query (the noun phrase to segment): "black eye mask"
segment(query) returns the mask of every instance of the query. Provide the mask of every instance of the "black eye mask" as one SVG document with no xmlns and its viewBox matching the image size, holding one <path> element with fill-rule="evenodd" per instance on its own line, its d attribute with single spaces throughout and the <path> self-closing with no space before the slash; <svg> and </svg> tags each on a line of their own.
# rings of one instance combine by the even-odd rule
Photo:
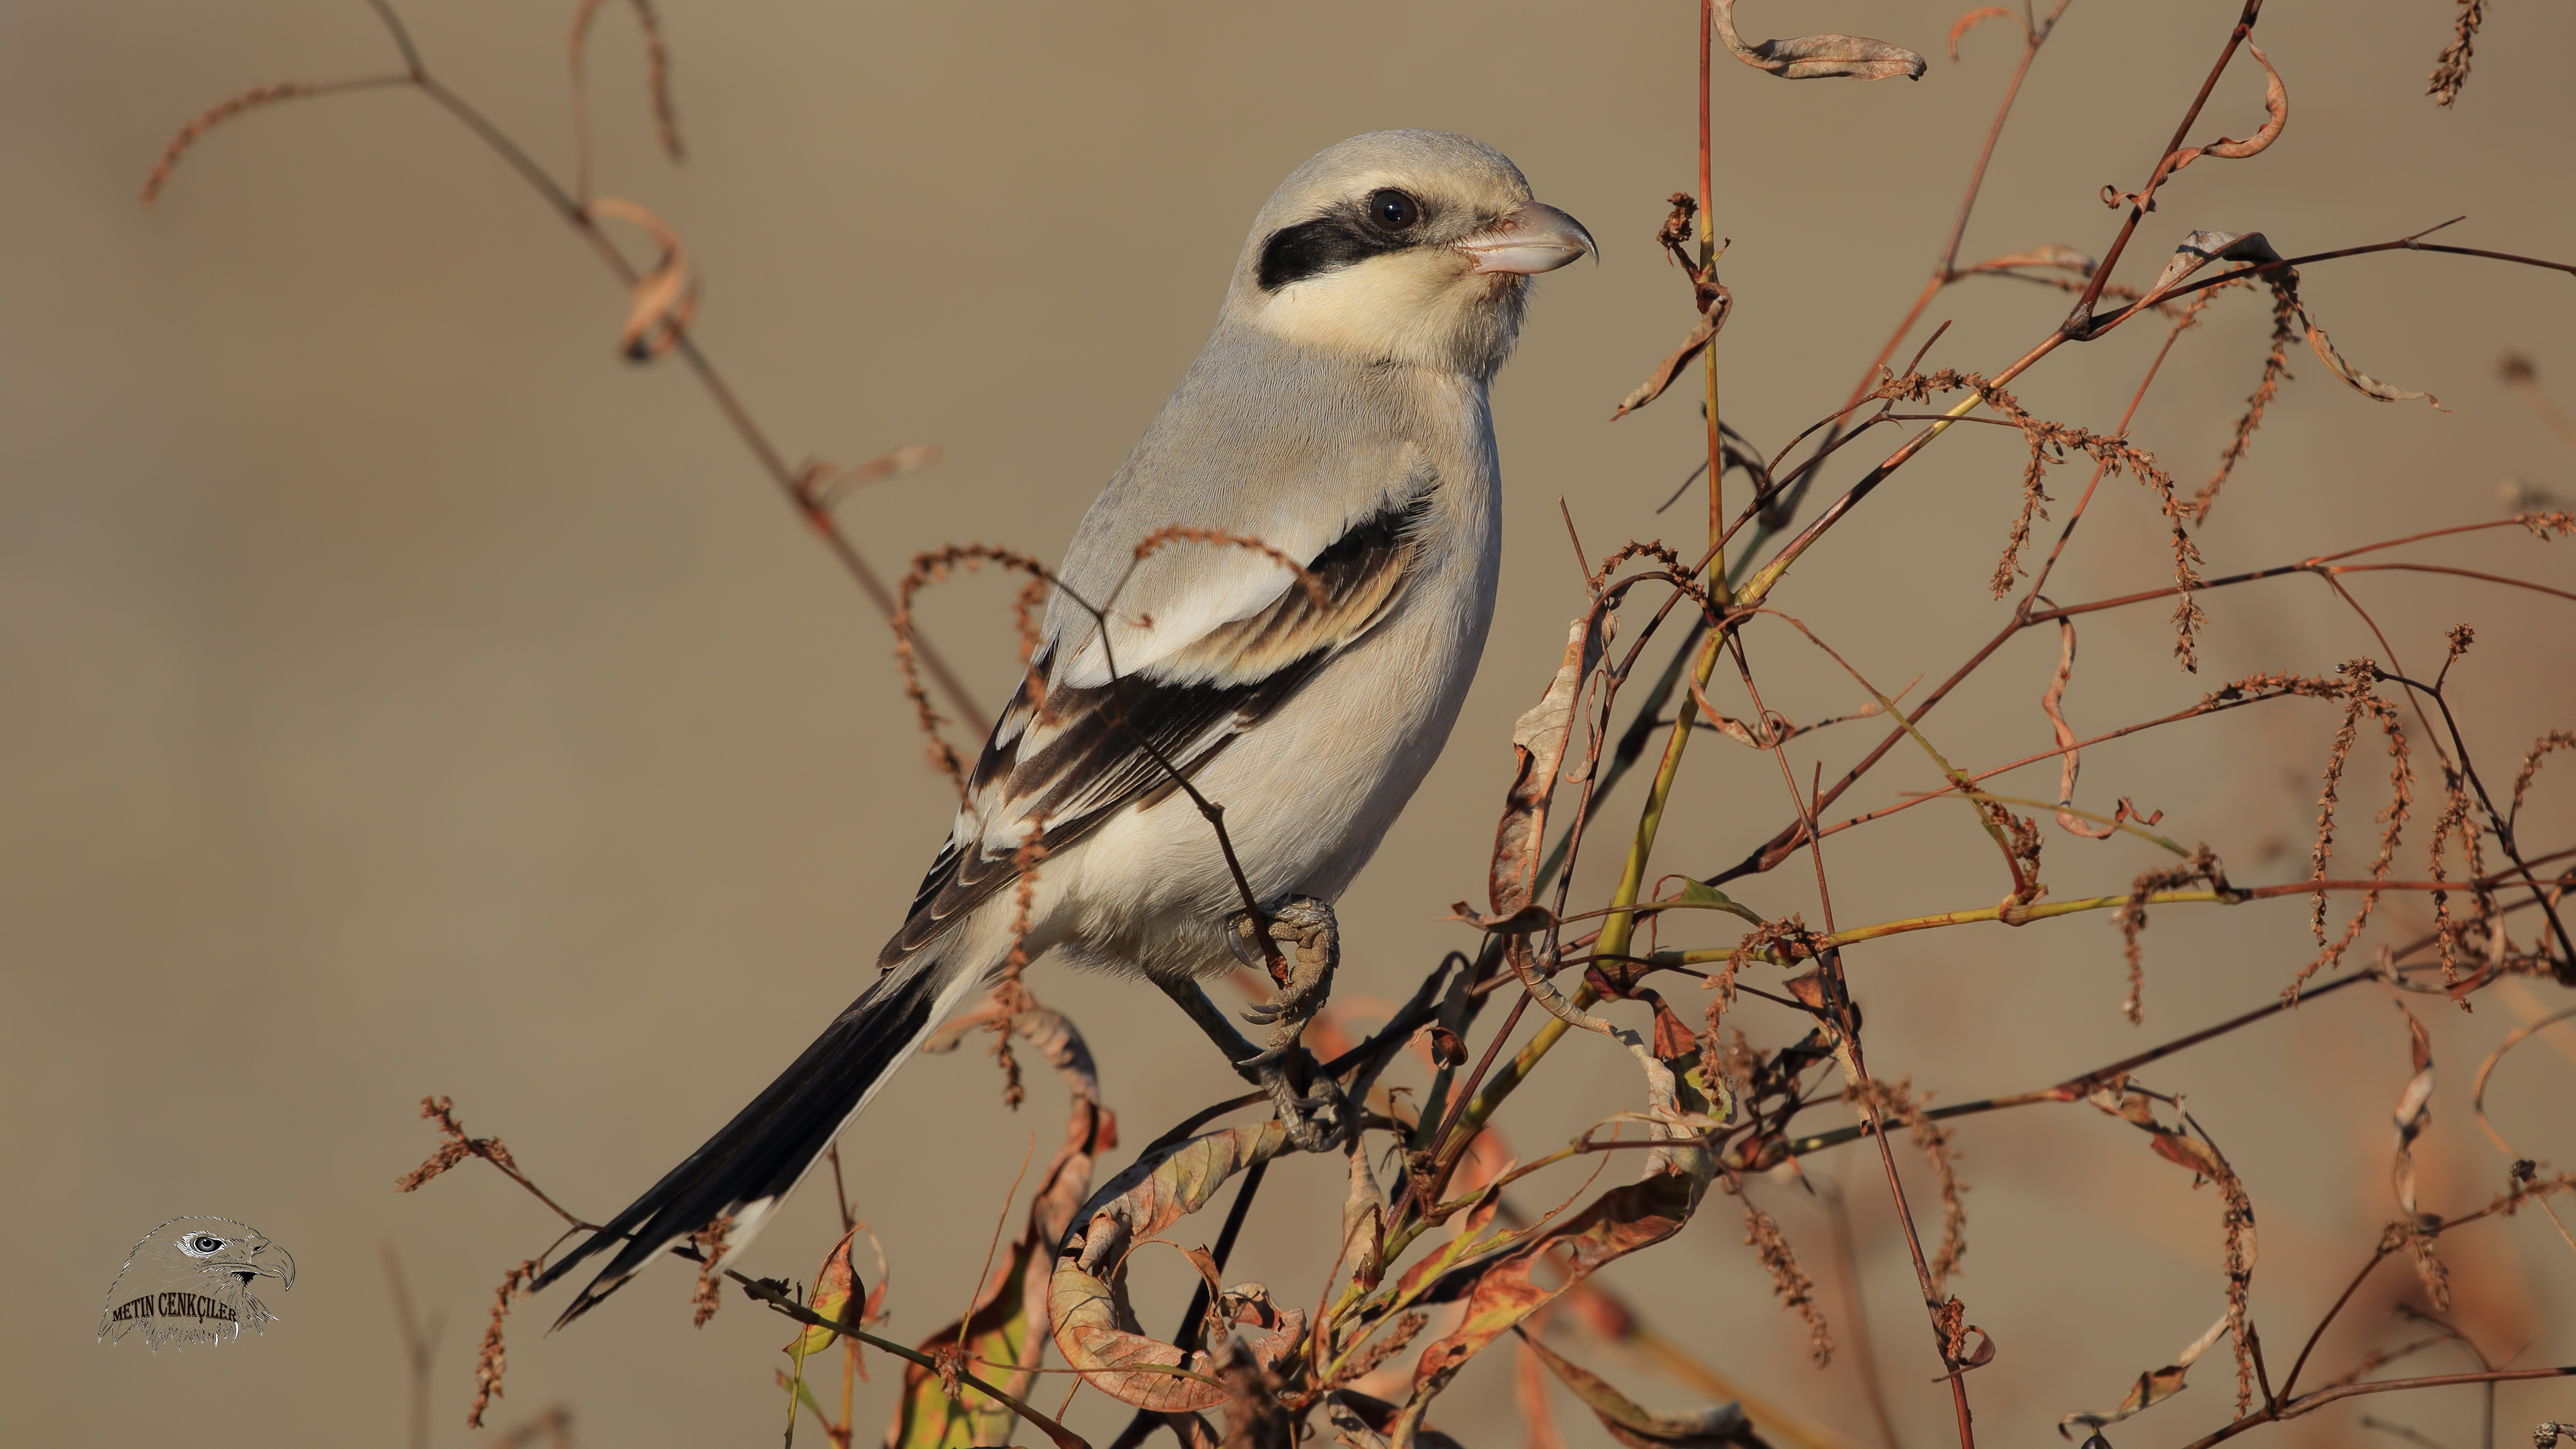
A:
<svg viewBox="0 0 2576 1449">
<path fill-rule="evenodd" d="M 1338 208 L 1322 216 L 1275 231 L 1264 243 L 1257 278 L 1261 290 L 1268 292 L 1381 255 L 1403 250 L 1421 244 L 1428 208 L 1407 192 L 1388 188 L 1377 190 L 1356 205 Z"/>
</svg>

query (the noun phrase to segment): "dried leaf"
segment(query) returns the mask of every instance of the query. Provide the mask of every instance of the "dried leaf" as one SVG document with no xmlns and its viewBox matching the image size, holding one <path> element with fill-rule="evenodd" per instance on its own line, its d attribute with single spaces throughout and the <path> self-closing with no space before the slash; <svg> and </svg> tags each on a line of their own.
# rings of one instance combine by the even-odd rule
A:
<svg viewBox="0 0 2576 1449">
<path fill-rule="evenodd" d="M 1415 1369 L 1413 1396 L 1401 1412 L 1396 1440 L 1420 1425 L 1432 1400 L 1469 1360 L 1567 1289 L 1614 1260 L 1662 1241 L 1680 1231 L 1697 1205 L 1702 1181 L 1684 1174 L 1657 1173 L 1645 1180 L 1609 1191 L 1582 1212 L 1489 1261 L 1474 1276 L 1464 1316 L 1454 1332 L 1426 1347 Z M 1532 1270 L 1545 1255 L 1561 1280 L 1551 1288 L 1532 1282 Z"/>
<path fill-rule="evenodd" d="M 1840 34 L 1822 34 L 1748 45 L 1736 31 L 1732 16 L 1735 0 L 1714 0 L 1713 17 L 1716 32 L 1730 53 L 1745 64 L 1788 80 L 1838 77 L 1874 80 L 1899 77 L 1918 80 L 1928 67 L 1921 55 L 1886 42 Z"/>
<path fill-rule="evenodd" d="M 2261 232 L 2237 234 L 2210 230 L 2195 230 L 2184 239 L 2148 291 L 2149 301 L 2161 296 L 2213 260 L 2223 259 L 2259 263 L 2277 261 L 2282 258 Z"/>
<path fill-rule="evenodd" d="M 588 212 L 592 218 L 623 220 L 644 230 L 662 251 L 656 264 L 638 276 L 630 292 L 630 310 L 619 336 L 619 350 L 637 362 L 666 353 L 679 344 L 696 306 L 696 283 L 683 246 L 674 230 L 646 207 L 618 198 L 603 197 L 589 203 Z"/>
<path fill-rule="evenodd" d="M 2117 824 L 2096 828 L 2068 812 L 2080 771 L 2080 754 L 2075 748 L 2076 736 L 2063 717 L 2062 704 L 2076 654 L 2077 636 L 2071 619 L 2061 618 L 2061 659 L 2049 690 L 2043 695 L 2043 709 L 2051 723 L 2061 755 L 2061 787 L 2056 822 L 2063 830 L 2090 839 L 2104 839 L 2118 832 Z"/>
<path fill-rule="evenodd" d="M 1210 1373 L 1207 1357 L 1149 1338 L 1135 1324 L 1119 1287 L 1128 1248 L 1203 1207 L 1231 1175 L 1275 1155 L 1289 1145 L 1285 1126 L 1275 1121 L 1189 1138 L 1144 1157 L 1103 1187 L 1083 1211 L 1083 1231 L 1067 1240 L 1055 1264 L 1048 1295 L 1056 1347 L 1089 1384 L 1128 1406 L 1161 1413 L 1182 1413 L 1219 1406 L 1232 1396 Z"/>
<path fill-rule="evenodd" d="M 1496 916 L 1512 917 L 1532 903 L 1549 805 L 1570 737 L 1578 700 L 1611 635 L 1613 614 L 1595 607 L 1571 623 L 1562 662 L 1541 700 L 1517 720 L 1512 736 L 1517 766 L 1498 828 L 1489 876 L 1490 901 Z"/>
<path fill-rule="evenodd" d="M 2170 169 L 2165 173 L 2168 178 L 2204 155 L 2227 159 L 2247 159 L 2262 152 L 2280 135 L 2286 124 L 2288 109 L 2284 83 L 2261 50 L 2249 40 L 2246 47 L 2267 74 L 2266 104 L 2268 120 L 2252 137 L 2239 140 L 2224 137 L 2203 147 L 2186 148 L 2177 155 Z"/>
<path fill-rule="evenodd" d="M 1681 346 L 1661 362 L 1647 379 L 1622 400 L 1613 415 L 1613 421 L 1647 405 L 1665 392 L 1681 372 L 1714 338 L 1723 327 L 1731 310 L 1731 296 L 1721 293 L 1719 299 L 1698 321 Z"/>
<path fill-rule="evenodd" d="M 2420 1020 L 2400 1002 L 2396 1004 L 2407 1019 L 2414 1071 L 2393 1114 L 2396 1136 L 2391 1183 L 2402 1211 L 2410 1217 L 2418 1215 L 2416 1169 L 2411 1146 L 2429 1124 L 2431 1100 L 2436 1076 L 2428 1035 Z"/>
<path fill-rule="evenodd" d="M 1965 13 L 1955 22 L 1947 37 L 1948 57 L 1956 64 L 1959 60 L 1959 42 L 1973 27 L 1989 19 L 2003 18 L 2020 19 L 2015 13 L 2001 6 L 1988 6 Z"/>
<path fill-rule="evenodd" d="M 854 1295 L 855 1276 L 851 1260 L 852 1244 L 858 1230 L 854 1227 L 842 1237 L 827 1257 L 816 1278 L 807 1305 L 819 1317 L 842 1319 Z M 800 1364 L 805 1358 L 828 1349 L 840 1336 L 831 1329 L 808 1326 L 782 1350 Z"/>
<path fill-rule="evenodd" d="M 2174 1363 L 2142 1373 L 2118 1407 L 2106 1412 L 2080 1411 L 2063 1416 L 2057 1428 L 2063 1437 L 2073 1440 L 2072 1428 L 2081 1425 L 2092 1431 L 2125 1419 L 2184 1390 L 2185 1372 L 2227 1332 L 2230 1320 L 2224 1315 L 2201 1336 L 2178 1355 Z"/>
<path fill-rule="evenodd" d="M 2370 377 L 2352 366 L 2344 359 L 2325 332 L 2303 313 L 2307 339 L 2312 349 L 2338 377 L 2366 396 L 2383 401 L 2425 400 L 2439 411 L 2448 412 L 2432 394 L 2397 387 Z"/>
<path fill-rule="evenodd" d="M 1690 1415 L 1659 1414 L 1642 1408 L 1601 1378 L 1557 1355 L 1526 1331 L 1520 1341 L 1589 1407 L 1612 1437 L 1633 1449 L 1715 1449 L 1721 1445 L 1760 1445 L 1740 1403 L 1729 1403 Z"/>
</svg>

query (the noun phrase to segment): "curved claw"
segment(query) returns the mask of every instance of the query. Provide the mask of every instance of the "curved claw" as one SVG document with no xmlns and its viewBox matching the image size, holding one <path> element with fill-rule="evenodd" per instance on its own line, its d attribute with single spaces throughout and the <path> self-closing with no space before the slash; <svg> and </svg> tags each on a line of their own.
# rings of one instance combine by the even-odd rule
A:
<svg viewBox="0 0 2576 1449">
<path fill-rule="evenodd" d="M 1257 1005 L 1247 1009 L 1241 1013 L 1241 1019 L 1252 1024 L 1265 1026 L 1274 1024 L 1290 1014 L 1288 1009 L 1274 1005 Z"/>
<path fill-rule="evenodd" d="M 1278 1063 L 1299 1046 L 1299 1042 L 1293 1041 L 1274 1045 L 1247 1059 L 1234 1063 L 1238 1071 L 1252 1071 Z"/>
</svg>

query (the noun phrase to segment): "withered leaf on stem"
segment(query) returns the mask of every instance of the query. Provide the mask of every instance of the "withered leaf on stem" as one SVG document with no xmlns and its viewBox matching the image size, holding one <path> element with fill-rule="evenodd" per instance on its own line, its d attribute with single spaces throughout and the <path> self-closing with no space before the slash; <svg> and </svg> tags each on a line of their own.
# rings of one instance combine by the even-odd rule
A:
<svg viewBox="0 0 2576 1449">
<path fill-rule="evenodd" d="M 1128 1249 L 1185 1216 L 1201 1209 L 1229 1177 L 1290 1147 L 1285 1126 L 1275 1121 L 1186 1139 L 1139 1160 L 1101 1189 L 1081 1213 L 1082 1233 L 1067 1240 L 1055 1263 L 1048 1296 L 1055 1346 L 1092 1387 L 1129 1406 L 1164 1413 L 1189 1412 L 1225 1404 L 1232 1394 L 1209 1374 L 1207 1356 L 1154 1340 L 1135 1327 L 1118 1286 Z M 1282 1352 L 1302 1328 L 1302 1314 L 1292 1314 L 1298 1327 L 1278 1329 L 1274 1347 Z"/>
<path fill-rule="evenodd" d="M 1520 1338 L 1530 1351 L 1592 1411 L 1613 1438 L 1633 1449 L 1716 1449 L 1723 1445 L 1760 1445 L 1740 1403 L 1727 1403 L 1693 1414 L 1661 1414 L 1644 1409 L 1601 1378 L 1551 1351 L 1535 1335 L 1523 1331 Z"/>
<path fill-rule="evenodd" d="M 1731 310 L 1731 296 L 1721 292 L 1716 302 L 1697 322 L 1680 347 L 1661 362 L 1648 378 L 1622 400 L 1612 416 L 1614 421 L 1650 403 L 1663 394 L 1686 366 L 1708 346 L 1722 329 Z"/>
<path fill-rule="evenodd" d="M 1883 41 L 1832 33 L 1747 44 L 1737 33 L 1732 16 L 1735 0 L 1714 0 L 1713 13 L 1714 29 L 1726 48 L 1741 62 L 1785 79 L 1846 78 L 1873 80 L 1900 77 L 1920 79 L 1928 65 L 1919 54 Z"/>
<path fill-rule="evenodd" d="M 2063 1416 L 2057 1428 L 2063 1437 L 2073 1440 L 2072 1428 L 2080 1425 L 2092 1431 L 2123 1420 L 2184 1390 L 2186 1371 L 2228 1331 L 2229 1319 L 2222 1315 L 2203 1335 L 2182 1350 L 2174 1363 L 2141 1373 L 2122 1402 L 2110 1411 L 2079 1411 Z"/>
<path fill-rule="evenodd" d="M 1562 663 L 1539 702 L 1517 720 L 1511 737 L 1516 759 L 1514 778 L 1498 828 L 1489 874 L 1489 898 L 1496 915 L 1510 917 L 1532 904 L 1550 800 L 1561 769 L 1578 704 L 1588 679 L 1601 658 L 1615 615 L 1594 608 L 1571 622 Z"/>
<path fill-rule="evenodd" d="M 2210 230 L 2194 230 L 2181 242 L 2148 292 L 2150 302 L 2178 285 L 2213 260 L 2226 259 L 2260 264 L 2280 260 L 2280 254 L 2260 231 L 2241 234 Z"/>
<path fill-rule="evenodd" d="M 2395 1003 L 2406 1019 L 2409 1030 L 2413 1072 L 2392 1115 L 2396 1132 L 2391 1184 L 2402 1211 L 2411 1217 L 2418 1213 L 2416 1168 L 2411 1147 L 2429 1124 L 2431 1103 L 2436 1076 L 2428 1035 L 2420 1020 L 2400 1000 Z"/>
<path fill-rule="evenodd" d="M 2424 400 L 2440 411 L 2448 412 L 2431 393 L 2401 388 L 2372 378 L 2351 365 L 2340 353 L 2326 333 L 2302 312 L 2307 339 L 2312 349 L 2336 375 L 2357 391 L 2375 400 L 2386 401 Z"/>
<path fill-rule="evenodd" d="M 1452 1333 L 1426 1347 L 1415 1367 L 1413 1396 L 1404 1409 L 1398 1429 L 1419 1426 L 1431 1402 L 1469 1360 L 1575 1284 L 1614 1260 L 1658 1243 L 1680 1231 L 1696 1207 L 1701 1183 L 1685 1174 L 1658 1173 L 1642 1181 L 1611 1190 L 1574 1217 L 1493 1260 L 1475 1278 L 1462 1320 Z M 1530 1276 L 1543 1256 L 1553 1265 L 1561 1281 L 1555 1287 L 1541 1287 Z"/>
<path fill-rule="evenodd" d="M 2251 137 L 2241 140 L 2224 137 L 2205 146 L 2186 148 L 2178 153 L 2166 175 L 2170 177 L 2204 155 L 2227 159 L 2246 159 L 2260 153 L 2276 140 L 2285 127 L 2288 113 L 2285 84 L 2262 51 L 2249 40 L 2245 48 L 2263 68 L 2267 76 L 2266 121 Z"/>
<path fill-rule="evenodd" d="M 593 218 L 623 220 L 643 230 L 662 251 L 656 262 L 638 276 L 630 293 L 630 309 L 618 339 L 619 350 L 631 360 L 641 361 L 666 353 L 678 345 L 696 306 L 696 283 L 683 246 L 675 231 L 647 207 L 619 198 L 603 197 L 589 203 L 588 212 Z"/>
<path fill-rule="evenodd" d="M 859 1230 L 855 1227 L 846 1232 L 825 1260 L 815 1281 L 807 1304 L 815 1314 L 824 1317 L 844 1321 L 857 1283 L 851 1258 L 852 1244 Z M 782 1351 L 800 1363 L 806 1358 L 829 1348 L 840 1335 L 829 1329 L 807 1325 Z"/>
</svg>

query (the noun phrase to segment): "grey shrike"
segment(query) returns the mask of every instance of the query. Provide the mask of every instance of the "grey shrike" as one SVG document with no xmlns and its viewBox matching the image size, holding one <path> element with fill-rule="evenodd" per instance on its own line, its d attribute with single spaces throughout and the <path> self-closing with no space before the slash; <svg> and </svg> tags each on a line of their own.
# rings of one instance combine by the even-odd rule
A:
<svg viewBox="0 0 2576 1449">
<path fill-rule="evenodd" d="M 1579 222 L 1535 200 L 1519 169 L 1491 147 L 1455 134 L 1402 129 L 1363 135 L 1320 152 L 1287 178 L 1254 221 L 1212 337 L 1082 522 L 1064 558 L 1032 674 L 991 731 L 950 834 L 880 962 L 881 975 L 777 1080 L 685 1161 L 535 1282 L 542 1288 L 604 1248 L 618 1251 L 557 1320 L 569 1322 L 691 1233 L 729 1216 L 731 1246 L 744 1246 L 843 1128 L 942 1021 L 995 978 L 1013 942 L 1020 847 L 1041 840 L 1025 949 L 1154 980 L 1270 1090 L 1303 1146 L 1329 1144 L 1343 1127 L 1339 1102 L 1299 1100 L 1279 1062 L 1326 994 L 1339 947 L 1330 907 L 1368 859 L 1443 747 L 1474 674 L 1496 600 L 1500 497 L 1487 387 L 1515 343 L 1529 278 L 1596 249 Z M 1258 958 L 1262 926 L 1295 965 L 1286 986 L 1250 1018 L 1275 1027 L 1259 1055 L 1206 1000 L 1197 979 Z M 1171 525 L 1254 538 L 1303 563 L 1319 592 L 1262 552 L 1207 542 L 1173 542 L 1135 563 L 1139 540 Z M 1217 805 L 1264 920 L 1249 917 L 1210 824 L 1176 788 L 1174 769 Z"/>
</svg>

